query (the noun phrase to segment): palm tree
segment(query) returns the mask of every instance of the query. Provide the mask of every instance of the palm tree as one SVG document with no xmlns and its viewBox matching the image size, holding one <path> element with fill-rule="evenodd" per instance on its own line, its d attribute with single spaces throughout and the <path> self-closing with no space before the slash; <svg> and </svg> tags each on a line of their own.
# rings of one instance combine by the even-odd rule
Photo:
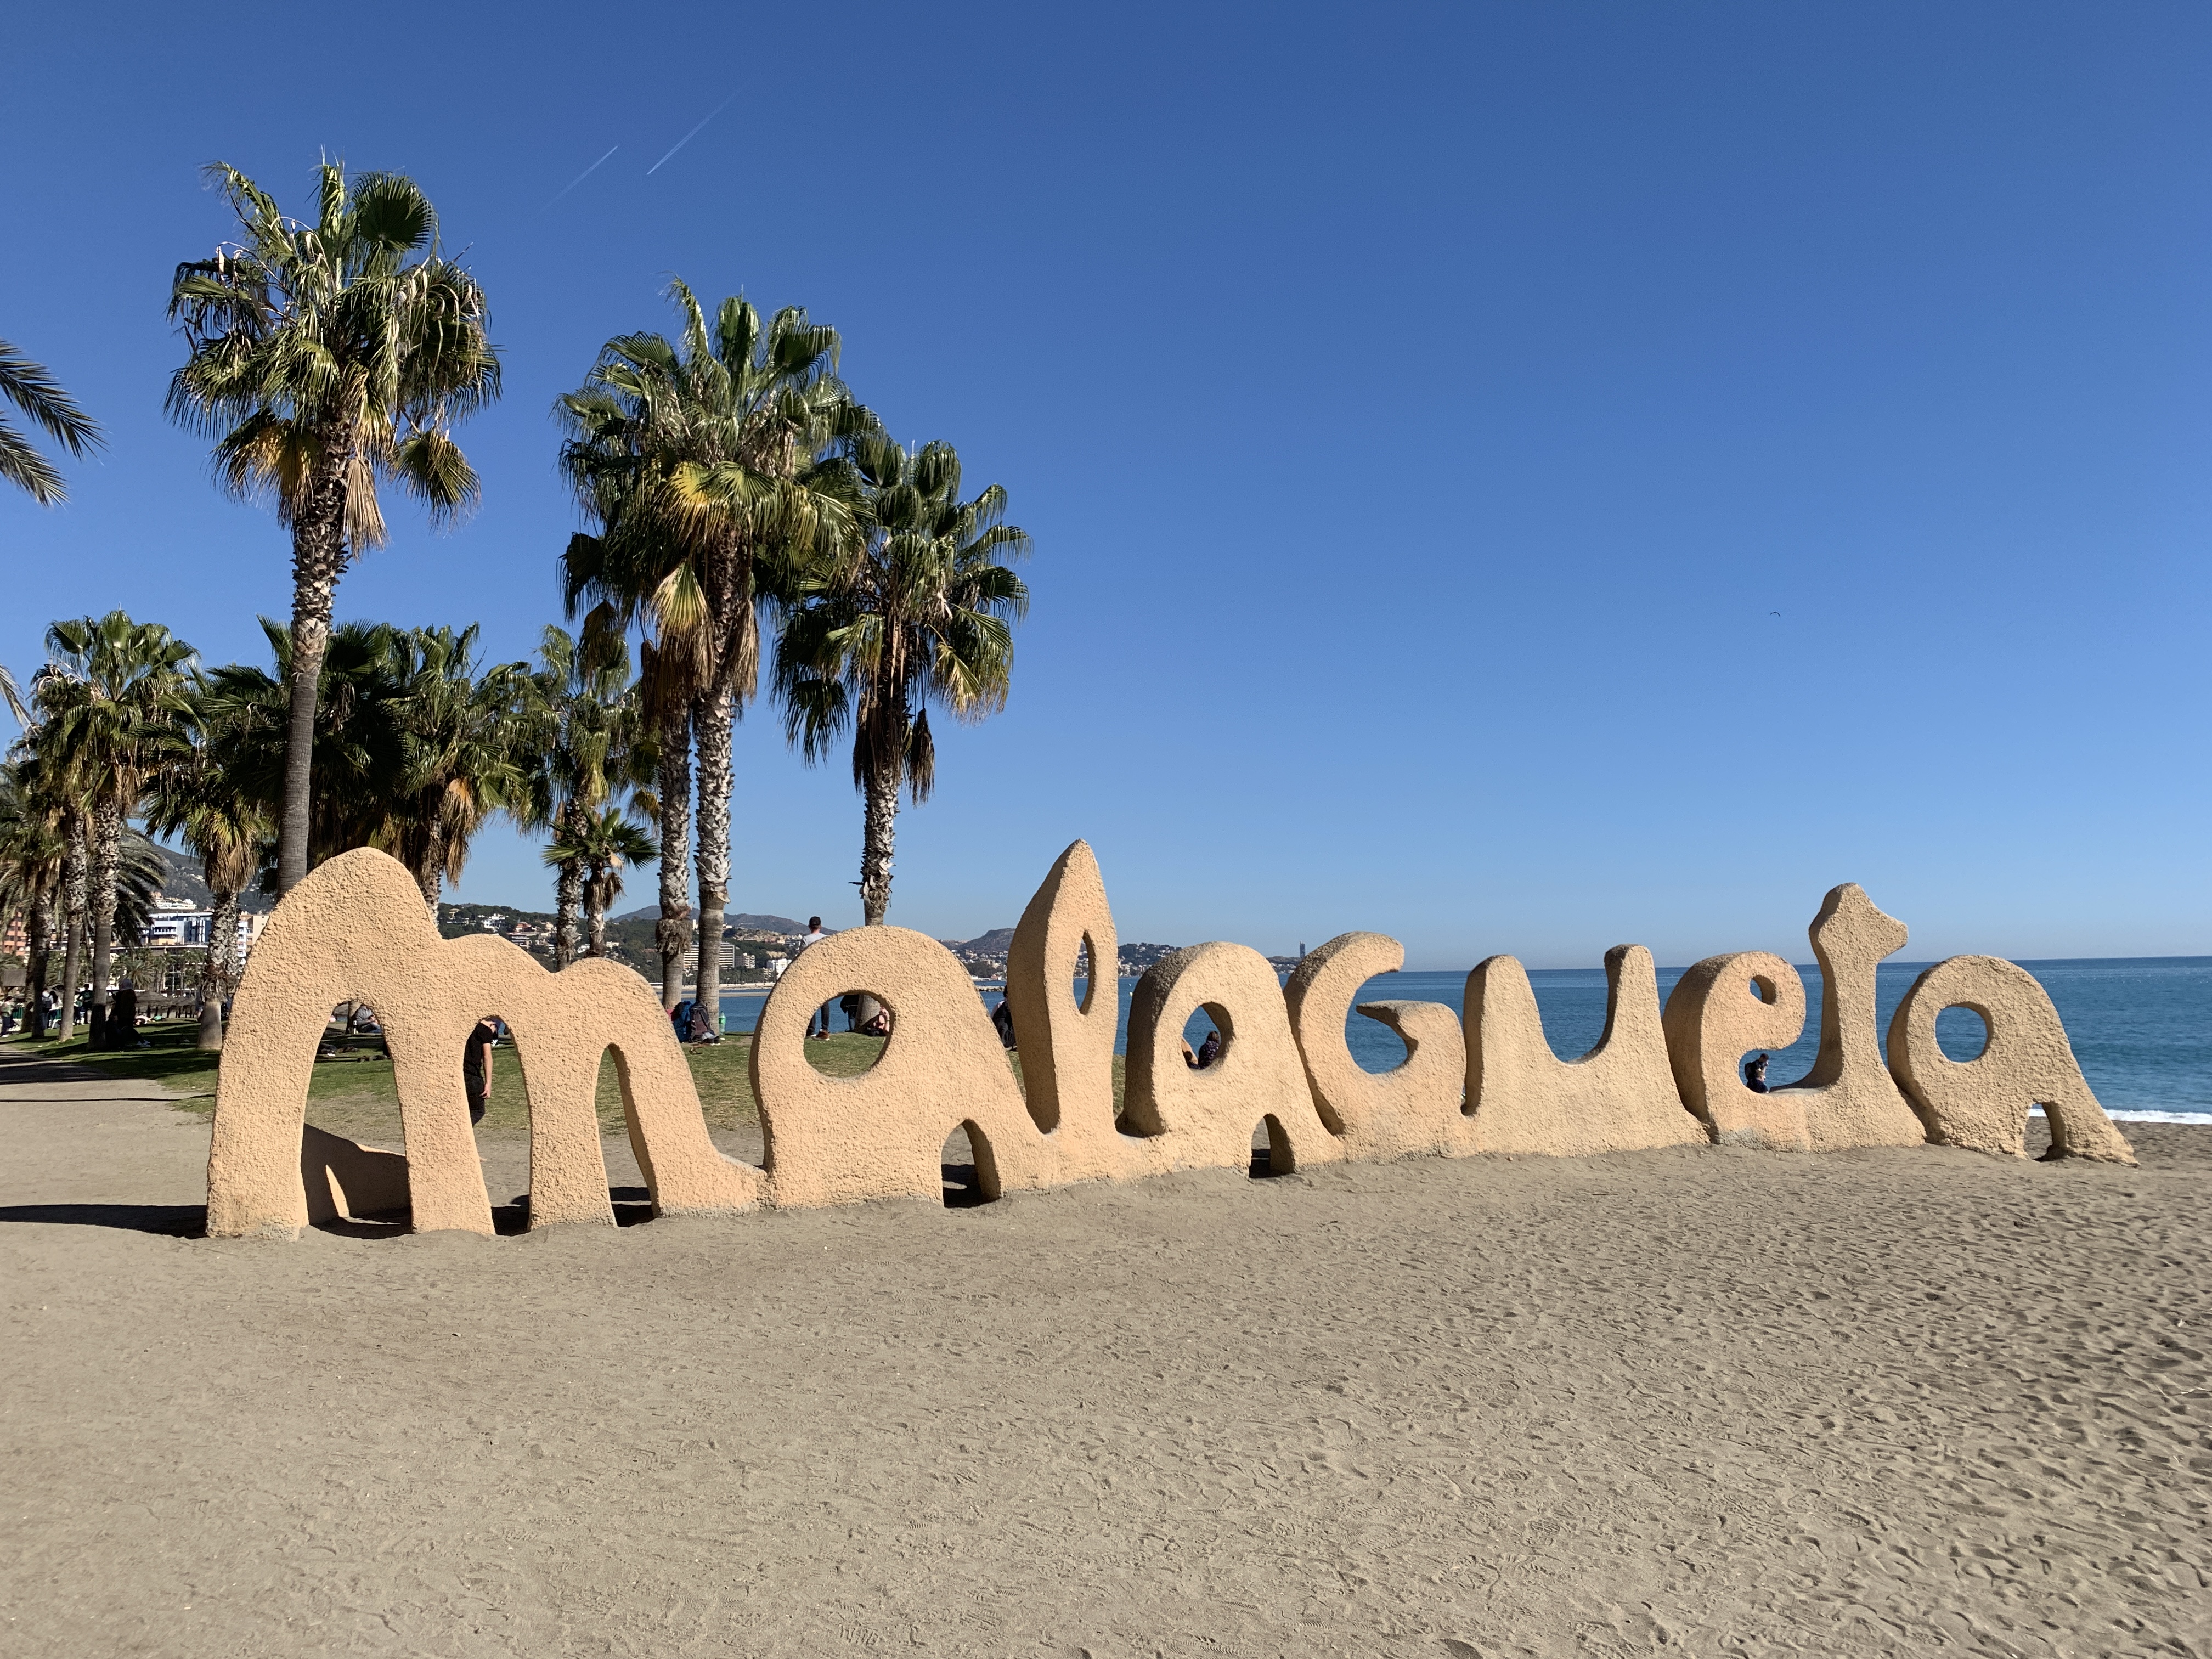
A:
<svg viewBox="0 0 2212 1659">
<path fill-rule="evenodd" d="M 636 690 L 630 684 L 627 649 L 620 633 L 589 629 L 580 641 L 556 625 L 544 629 L 539 655 L 542 666 L 532 683 L 531 712 L 517 735 L 531 750 L 528 810 L 520 814 L 527 828 L 551 830 L 557 843 L 571 839 L 586 815 L 627 789 L 646 786 L 653 775 L 654 748 L 642 729 Z M 566 967 L 580 952 L 579 928 L 585 902 L 585 861 L 579 856 L 548 857 L 556 874 L 556 967 Z M 656 811 L 658 803 L 648 794 L 642 803 Z"/>
<path fill-rule="evenodd" d="M 386 539 L 378 488 L 392 482 L 425 502 L 434 523 L 457 517 L 478 499 L 479 480 L 451 435 L 453 425 L 499 395 L 499 358 L 487 337 L 485 296 L 471 275 L 439 252 L 437 214 L 419 187 L 402 175 L 371 173 L 349 181 L 341 166 L 320 167 L 315 220 L 287 218 L 268 195 L 235 169 L 218 162 L 208 173 L 237 216 L 240 240 L 176 270 L 169 311 L 188 341 L 188 360 L 173 376 L 167 408 L 178 422 L 213 438 L 216 477 L 234 495 L 271 499 L 293 541 L 294 595 L 277 878 L 280 896 L 306 875 L 311 859 L 317 696 L 337 582 L 349 561 Z"/>
<path fill-rule="evenodd" d="M 196 670 L 191 700 L 191 756 L 162 772 L 147 817 L 149 829 L 181 838 L 198 857 L 212 898 L 208 945 L 201 971 L 198 1048 L 219 1051 L 224 1034 L 222 1006 L 235 989 L 240 969 L 236 938 L 241 896 L 256 878 L 273 837 L 274 827 L 267 805 L 224 769 L 222 757 L 236 751 L 219 724 L 228 707 L 214 695 L 209 674 Z"/>
<path fill-rule="evenodd" d="M 119 608 L 105 616 L 58 622 L 49 628 L 46 641 L 53 659 L 38 678 L 36 695 L 44 712 L 37 745 L 85 804 L 94 1043 L 105 1044 L 108 983 L 115 945 L 118 875 L 124 834 L 157 772 L 186 750 L 181 725 L 190 713 L 185 674 L 194 653 L 161 623 L 136 623 Z"/>
<path fill-rule="evenodd" d="M 1000 556 L 1026 554 L 1030 538 L 1003 521 L 1006 495 L 996 483 L 963 503 L 959 459 L 952 446 L 938 442 L 908 453 L 884 436 L 868 436 L 851 445 L 850 479 L 860 529 L 851 556 L 800 574 L 793 583 L 775 671 L 788 737 L 813 764 L 848 724 L 854 731 L 853 774 L 865 800 L 860 888 L 866 924 L 880 925 L 887 913 L 900 790 L 919 805 L 933 789 L 935 757 L 927 706 L 937 702 L 963 720 L 979 720 L 1005 706 L 1012 662 L 1010 621 L 1025 612 L 1028 590 Z"/>
<path fill-rule="evenodd" d="M 401 784 L 384 838 L 413 872 L 434 923 L 443 881 L 459 879 L 474 834 L 494 811 L 521 802 L 526 786 L 509 733 L 528 679 L 527 663 L 500 664 L 478 676 L 475 648 L 479 629 L 472 625 L 460 630 L 442 627 L 391 632 L 392 682 L 398 692 L 388 708 L 400 734 Z"/>
<path fill-rule="evenodd" d="M 40 800 L 21 761 L 0 768 L 0 908 L 20 910 L 27 921 L 26 992 L 30 1033 L 42 1037 L 46 1030 L 43 998 L 50 969 L 52 939 L 58 922 L 59 894 L 64 872 L 66 847 L 49 805 Z"/>
<path fill-rule="evenodd" d="M 608 805 L 594 809 L 577 807 L 570 814 L 566 824 L 543 856 L 550 866 L 573 865 L 581 872 L 581 896 L 588 942 L 588 956 L 605 956 L 605 928 L 608 910 L 623 890 L 621 872 L 624 866 L 648 861 L 659 856 L 659 849 L 647 830 L 627 818 L 620 808 Z"/>
<path fill-rule="evenodd" d="M 682 967 L 693 943 L 684 853 L 690 837 L 691 760 L 690 708 L 708 675 L 700 591 L 688 561 L 654 532 L 647 514 L 626 511 L 641 481 L 641 422 L 633 419 L 630 406 L 605 390 L 589 386 L 561 399 L 556 412 L 568 430 L 561 460 L 584 511 L 599 532 L 573 534 L 560 563 L 564 610 L 572 620 L 586 596 L 597 598 L 580 633 L 581 649 L 605 655 L 610 641 L 625 647 L 629 626 L 641 622 L 648 631 L 639 649 L 638 712 L 657 759 L 656 797 L 663 855 L 659 865 L 659 905 L 655 927 L 664 1006 L 672 1010 L 682 998 Z M 580 888 L 556 867 L 556 905 L 580 904 Z M 573 952 L 572 940 L 557 948 Z"/>
<path fill-rule="evenodd" d="M 836 376 L 839 336 L 790 307 L 767 323 L 742 296 L 724 301 L 711 326 L 696 295 L 679 280 L 670 289 L 684 323 L 681 346 L 646 332 L 609 340 L 583 389 L 562 399 L 556 410 L 571 430 L 563 463 L 602 533 L 573 538 L 563 574 L 568 606 L 589 593 L 622 623 L 649 618 L 656 638 L 647 669 L 647 700 L 659 714 L 664 854 L 682 847 L 668 819 L 679 745 L 697 747 L 696 867 L 699 890 L 694 1032 L 709 1036 L 718 1030 L 720 957 L 728 889 L 732 725 L 758 686 L 762 582 L 851 532 L 844 501 L 823 486 L 836 478 L 834 452 L 877 423 Z M 664 1001 L 672 998 L 676 976 L 664 934 Z M 675 884 L 663 858 L 663 918 Z M 678 710 L 688 702 L 689 732 L 680 731 Z"/>
<path fill-rule="evenodd" d="M 318 681 L 315 795 L 310 823 L 309 864 L 367 845 L 391 850 L 398 846 L 408 812 L 405 744 L 395 707 L 404 690 L 396 676 L 404 653 L 388 624 L 346 622 L 333 629 Z M 274 670 L 234 663 L 208 671 L 202 692 L 203 712 L 216 764 L 230 784 L 274 823 L 281 813 L 286 777 L 292 636 L 283 625 L 264 617 L 260 623 L 271 647 Z M 264 875 L 264 888 L 274 890 L 274 862 Z"/>
<path fill-rule="evenodd" d="M 0 340 L 0 398 L 15 405 L 22 415 L 76 458 L 102 447 L 104 440 L 97 424 L 82 412 L 47 370 L 4 340 Z M 66 487 L 58 470 L 8 420 L 0 417 L 0 478 L 23 489 L 42 505 L 58 504 L 68 499 Z"/>
</svg>

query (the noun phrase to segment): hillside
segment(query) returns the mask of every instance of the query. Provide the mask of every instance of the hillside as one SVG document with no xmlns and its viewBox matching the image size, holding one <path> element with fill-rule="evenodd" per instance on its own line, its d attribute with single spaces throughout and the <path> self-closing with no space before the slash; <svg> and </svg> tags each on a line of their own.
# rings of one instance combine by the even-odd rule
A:
<svg viewBox="0 0 2212 1659">
<path fill-rule="evenodd" d="M 746 931 L 795 936 L 807 932 L 805 921 L 780 915 L 748 913 L 737 913 L 725 916 L 726 927 Z M 659 920 L 659 908 L 657 903 L 609 918 L 611 922 L 639 922 L 644 924 L 648 939 L 653 924 Z"/>
<path fill-rule="evenodd" d="M 214 896 L 201 878 L 198 858 L 155 842 L 156 849 L 169 870 L 162 883 L 162 893 L 170 898 L 188 900 L 201 908 L 211 908 Z M 275 908 L 275 896 L 253 889 L 240 895 L 240 908 L 251 912 L 265 913 Z"/>
</svg>

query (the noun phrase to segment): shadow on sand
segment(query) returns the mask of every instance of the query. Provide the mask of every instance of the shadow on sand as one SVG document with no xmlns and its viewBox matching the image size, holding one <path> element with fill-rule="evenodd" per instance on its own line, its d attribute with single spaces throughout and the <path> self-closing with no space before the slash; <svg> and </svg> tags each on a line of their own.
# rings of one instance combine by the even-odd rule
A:
<svg viewBox="0 0 2212 1659">
<path fill-rule="evenodd" d="M 0 1223 L 21 1223 L 104 1227 L 174 1237 L 198 1237 L 204 1233 L 206 1217 L 205 1205 L 91 1204 L 51 1204 L 0 1206 Z"/>
</svg>

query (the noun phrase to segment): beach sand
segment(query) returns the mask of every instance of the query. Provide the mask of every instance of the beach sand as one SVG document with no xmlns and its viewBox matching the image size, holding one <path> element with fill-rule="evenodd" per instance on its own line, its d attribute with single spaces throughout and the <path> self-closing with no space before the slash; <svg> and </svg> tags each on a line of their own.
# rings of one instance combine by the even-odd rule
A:
<svg viewBox="0 0 2212 1659">
<path fill-rule="evenodd" d="M 295 1243 L 197 1240 L 207 1127 L 143 1084 L 0 1069 L 0 1419 L 6 1427 L 0 1589 L 7 1652 L 27 1656 L 1014 1654 L 1018 1655 L 2184 1655 L 2212 1650 L 2207 1191 L 2212 1129 L 2130 1124 L 2143 1167 L 2043 1165 L 1937 1149 L 1804 1157 L 1709 1148 L 1577 1159 L 1425 1159 L 1256 1181 L 1224 1172 L 1023 1196 L 965 1211 L 909 1203 L 507 1237 L 310 1236 Z M 512 1145 L 488 1149 L 495 1201 L 521 1190 Z"/>
</svg>

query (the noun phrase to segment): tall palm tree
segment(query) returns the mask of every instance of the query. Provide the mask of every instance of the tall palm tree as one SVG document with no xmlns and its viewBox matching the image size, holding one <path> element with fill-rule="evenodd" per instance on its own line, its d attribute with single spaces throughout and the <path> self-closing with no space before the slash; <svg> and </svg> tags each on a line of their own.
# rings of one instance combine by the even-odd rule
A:
<svg viewBox="0 0 2212 1659">
<path fill-rule="evenodd" d="M 237 216 L 240 239 L 176 270 L 169 312 L 188 341 L 188 360 L 173 374 L 167 404 L 173 420 L 213 438 L 216 478 L 238 496 L 271 499 L 292 539 L 294 591 L 277 883 L 281 896 L 308 871 L 314 799 L 311 780 L 319 675 L 331 634 L 335 590 L 347 562 L 386 539 L 378 489 L 391 482 L 424 501 L 434 523 L 465 513 L 479 497 L 479 481 L 451 434 L 456 423 L 499 395 L 501 367 L 486 334 L 485 296 L 472 276 L 439 252 L 437 213 L 419 186 L 402 175 L 371 172 L 349 181 L 340 166 L 319 168 L 316 217 L 294 220 L 242 173 L 218 162 L 208 173 Z"/>
<path fill-rule="evenodd" d="M 521 815 L 526 828 L 550 830 L 558 846 L 572 838 L 585 817 L 627 790 L 647 786 L 653 775 L 654 748 L 643 729 L 636 690 L 630 683 L 626 644 L 619 633 L 590 629 L 580 641 L 556 625 L 544 628 L 539 654 L 541 668 L 532 682 L 531 712 L 517 735 L 531 747 L 529 808 Z M 580 856 L 547 857 L 556 873 L 556 967 L 566 967 L 580 953 L 580 927 L 585 906 L 586 862 Z M 657 803 L 647 794 L 645 804 L 657 810 Z"/>
<path fill-rule="evenodd" d="M 1004 707 L 1009 691 L 1012 650 L 1010 622 L 1026 611 L 1027 588 L 1000 559 L 1028 552 L 1026 533 L 1003 522 L 1006 493 L 996 483 L 962 502 L 960 463 L 952 446 L 937 442 L 911 452 L 878 434 L 852 443 L 849 477 L 860 530 L 848 557 L 826 560 L 793 580 L 775 671 L 789 738 L 812 764 L 849 725 L 853 732 L 852 775 L 865 800 L 860 888 L 866 925 L 881 924 L 889 907 L 899 793 L 921 805 L 935 786 L 935 757 L 927 706 L 936 702 L 963 720 L 978 720 Z"/>
<path fill-rule="evenodd" d="M 850 517 L 842 496 L 828 489 L 840 446 L 878 427 L 836 375 L 840 337 L 789 307 L 766 323 L 742 296 L 723 301 L 711 325 L 693 292 L 679 280 L 670 288 L 683 322 L 680 345 L 647 332 L 609 340 L 585 387 L 556 406 L 571 433 L 563 460 L 586 507 L 601 520 L 601 534 L 573 539 L 563 574 L 569 607 L 589 593 L 623 621 L 648 618 L 655 633 L 647 696 L 662 714 L 660 800 L 668 812 L 678 735 L 677 710 L 688 698 L 689 740 L 697 755 L 695 863 L 699 890 L 694 1034 L 710 1036 L 718 1030 L 720 957 L 728 889 L 732 725 L 758 687 L 762 587 L 785 569 L 850 535 Z M 682 847 L 664 816 L 663 915 L 668 915 L 672 884 L 665 863 Z M 664 942 L 664 1000 L 671 998 L 675 975 Z"/>
<path fill-rule="evenodd" d="M 98 425 L 78 407 L 47 370 L 4 340 L 0 340 L 0 398 L 12 404 L 31 422 L 77 459 L 102 446 L 103 439 Z M 43 506 L 66 501 L 67 489 L 58 470 L 9 420 L 0 416 L 0 478 L 23 489 Z"/>
<path fill-rule="evenodd" d="M 556 867 L 571 863 L 580 871 L 583 911 L 588 941 L 587 954 L 594 957 L 605 956 L 605 923 L 609 908 L 623 890 L 622 869 L 657 858 L 659 851 L 647 830 L 627 818 L 620 808 L 607 805 L 596 809 L 579 808 L 571 812 L 564 827 L 544 854 L 547 863 Z"/>
<path fill-rule="evenodd" d="M 160 623 L 137 623 L 119 608 L 105 616 L 57 622 L 47 630 L 46 643 L 52 659 L 39 677 L 37 695 L 45 712 L 38 746 L 86 802 L 88 910 L 94 1042 L 105 1043 L 108 982 L 115 945 L 118 875 L 124 835 L 158 770 L 187 750 L 182 727 L 191 711 L 185 689 L 193 650 Z"/>
<path fill-rule="evenodd" d="M 702 599 L 689 561 L 657 531 L 648 514 L 628 510 L 643 480 L 642 421 L 634 417 L 634 405 L 591 384 L 560 400 L 555 411 L 568 430 L 560 463 L 595 531 L 573 534 L 559 563 L 564 611 L 572 620 L 587 596 L 598 600 L 585 618 L 579 645 L 586 652 L 605 655 L 610 640 L 626 647 L 629 627 L 641 623 L 647 631 L 639 648 L 638 712 L 657 758 L 655 794 L 659 824 L 659 915 L 655 926 L 664 1006 L 672 1010 L 681 999 L 683 964 L 690 952 L 693 936 L 684 852 L 690 841 L 691 762 L 690 708 L 707 677 Z M 567 892 L 556 865 L 556 890 Z"/>
<path fill-rule="evenodd" d="M 474 834 L 494 811 L 521 802 L 526 782 L 508 734 L 529 678 L 527 663 L 497 664 L 478 675 L 476 647 L 479 629 L 474 624 L 458 631 L 447 626 L 392 632 L 392 712 L 400 736 L 402 783 L 387 837 L 412 872 L 434 922 L 443 882 L 459 879 Z"/>
</svg>

